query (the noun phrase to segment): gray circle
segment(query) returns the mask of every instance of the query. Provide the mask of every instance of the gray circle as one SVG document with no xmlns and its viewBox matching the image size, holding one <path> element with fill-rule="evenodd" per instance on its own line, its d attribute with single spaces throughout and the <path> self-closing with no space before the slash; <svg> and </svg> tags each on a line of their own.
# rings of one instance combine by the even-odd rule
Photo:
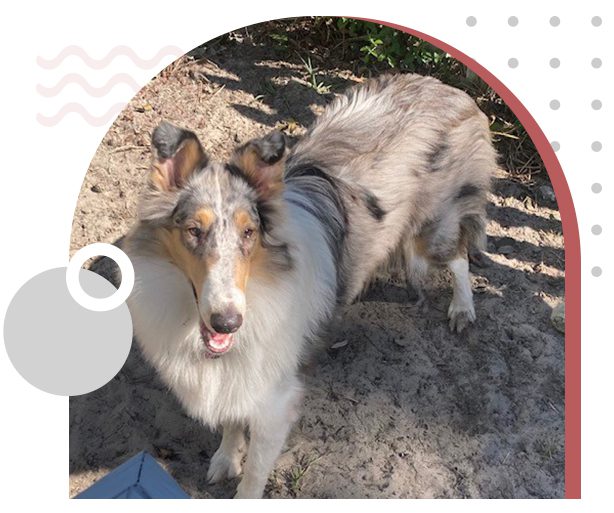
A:
<svg viewBox="0 0 614 513">
<path fill-rule="evenodd" d="M 594 68 L 600 68 L 602 64 L 602 60 L 599 58 L 593 58 L 591 62 L 591 66 Z"/>
<path fill-rule="evenodd" d="M 601 17 L 597 16 L 595 16 L 591 19 L 591 24 L 595 27 L 597 27 L 601 26 L 602 22 L 602 21 Z"/>
<path fill-rule="evenodd" d="M 472 16 L 470 16 L 466 18 L 466 24 L 470 27 L 472 27 L 476 25 L 477 24 L 477 20 L 476 17 Z"/>
<path fill-rule="evenodd" d="M 98 282 L 98 280 L 94 280 L 88 279 L 88 273 L 79 272 L 79 283 L 85 293 L 95 298 L 102 299 L 110 296 L 118 290 L 114 287 L 111 288 L 107 287 L 101 287 Z M 111 260 L 116 267 L 118 266 Z"/>
<path fill-rule="evenodd" d="M 591 107 L 595 110 L 600 110 L 602 107 L 602 103 L 600 100 L 596 99 L 591 102 Z"/>
<path fill-rule="evenodd" d="M 591 229 L 591 232 L 595 235 L 600 235 L 602 232 L 602 227 L 599 225 L 593 225 Z"/>
<path fill-rule="evenodd" d="M 549 105 L 552 110 L 557 110 L 560 108 L 560 104 L 559 100 L 554 99 L 550 101 Z"/>
<path fill-rule="evenodd" d="M 552 141 L 551 144 L 551 146 L 555 152 L 556 152 L 560 150 L 560 143 L 557 141 Z"/>
<path fill-rule="evenodd" d="M 601 276 L 602 272 L 602 269 L 598 266 L 596 266 L 592 268 L 591 272 L 593 276 L 597 277 Z"/>
<path fill-rule="evenodd" d="M 81 395 L 97 389 L 109 382 L 119 371 L 125 362 L 131 346 L 132 334 L 132 320 L 126 303 L 105 313 L 86 310 L 73 300 L 66 286 L 66 268 L 55 268 L 37 275 L 24 284 L 15 295 L 7 310 L 4 325 L 4 335 L 6 350 L 13 365 L 26 381 L 45 392 L 58 395 Z M 105 279 L 91 271 L 81 270 L 79 278 L 89 291 L 95 290 L 98 296 L 109 295 L 115 292 L 115 288 Z"/>
<path fill-rule="evenodd" d="M 592 192 L 598 194 L 596 193 L 600 193 L 602 190 L 602 185 L 599 183 L 593 183 L 591 187 Z"/>
<path fill-rule="evenodd" d="M 560 60 L 557 58 L 554 58 L 550 59 L 549 63 L 552 68 L 558 68 L 560 65 Z"/>
<path fill-rule="evenodd" d="M 601 151 L 602 147 L 602 143 L 598 141 L 594 141 L 591 145 L 591 147 L 592 151 L 597 152 Z"/>
<path fill-rule="evenodd" d="M 560 25 L 560 18 L 557 16 L 552 16 L 549 21 L 551 26 L 556 27 Z"/>
<path fill-rule="evenodd" d="M 508 18 L 508 22 L 509 26 L 514 27 L 518 25 L 519 21 L 517 17 L 515 16 L 511 16 Z"/>
<path fill-rule="evenodd" d="M 519 64 L 519 63 L 518 59 L 514 58 L 510 58 L 508 61 L 508 66 L 511 68 L 516 68 Z"/>
</svg>

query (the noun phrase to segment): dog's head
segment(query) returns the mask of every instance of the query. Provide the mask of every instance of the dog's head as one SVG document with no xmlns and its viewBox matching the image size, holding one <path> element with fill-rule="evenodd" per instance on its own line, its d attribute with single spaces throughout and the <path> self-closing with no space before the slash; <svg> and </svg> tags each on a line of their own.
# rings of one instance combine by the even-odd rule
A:
<svg viewBox="0 0 614 513">
<path fill-rule="evenodd" d="M 149 224 L 164 253 L 184 274 L 193 291 L 200 316 L 200 331 L 209 353 L 222 354 L 232 347 L 234 333 L 240 329 L 246 312 L 246 288 L 251 275 L 258 272 L 274 273 L 290 266 L 287 247 L 274 239 L 271 229 L 279 214 L 286 150 L 284 135 L 276 131 L 261 139 L 253 140 L 236 149 L 228 163 L 213 162 L 206 154 L 194 133 L 164 122 L 154 130 L 152 138 L 154 157 L 148 185 L 140 203 L 139 214 L 141 222 Z"/>
</svg>

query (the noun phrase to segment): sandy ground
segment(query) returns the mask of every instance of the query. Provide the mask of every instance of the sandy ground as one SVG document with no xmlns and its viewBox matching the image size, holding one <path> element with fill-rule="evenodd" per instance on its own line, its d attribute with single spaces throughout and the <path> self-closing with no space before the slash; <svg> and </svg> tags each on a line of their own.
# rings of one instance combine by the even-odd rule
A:
<svg viewBox="0 0 614 513">
<path fill-rule="evenodd" d="M 307 377 L 308 389 L 301 420 L 295 426 L 265 492 L 272 498 L 563 497 L 564 485 L 564 338 L 550 323 L 551 308 L 562 300 L 564 287 L 564 256 L 560 217 L 555 203 L 515 182 L 504 171 L 497 178 L 490 208 L 488 268 L 472 268 L 478 322 L 463 335 L 453 335 L 447 329 L 446 312 L 451 293 L 445 272 L 433 273 L 429 288 L 430 307 L 425 315 L 408 302 L 402 277 L 384 275 L 358 304 L 352 305 L 336 337 L 349 343 L 322 355 L 314 373 Z M 108 132 L 93 159 L 82 188 L 75 213 L 71 251 L 94 241 L 112 242 L 124 234 L 134 219 L 136 198 L 148 170 L 150 132 L 162 118 L 195 129 L 209 153 L 218 158 L 226 157 L 234 145 L 278 127 L 298 137 L 328 100 L 306 85 L 307 76 L 301 65 L 279 60 L 269 50 L 244 43 L 216 49 L 199 62 L 182 60 L 166 70 L 137 95 Z M 70 496 L 77 494 L 140 449 L 150 451 L 192 497 L 231 497 L 237 481 L 212 486 L 205 483 L 207 465 L 221 437 L 188 417 L 141 358 L 135 345 L 124 368 L 108 385 L 88 395 L 70 399 Z M 348 70 L 322 67 L 322 77 L 337 90 L 358 79 Z"/>
</svg>

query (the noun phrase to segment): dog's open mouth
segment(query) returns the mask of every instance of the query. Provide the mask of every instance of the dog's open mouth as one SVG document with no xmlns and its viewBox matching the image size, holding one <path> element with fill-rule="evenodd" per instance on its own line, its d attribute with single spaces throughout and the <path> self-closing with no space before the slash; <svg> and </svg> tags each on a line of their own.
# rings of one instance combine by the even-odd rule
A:
<svg viewBox="0 0 614 513">
<path fill-rule="evenodd" d="M 218 356 L 223 354 L 230 350 L 233 344 L 233 334 L 223 334 L 210 331 L 202 321 L 200 323 L 200 332 L 206 348 L 209 353 L 213 355 Z"/>
</svg>

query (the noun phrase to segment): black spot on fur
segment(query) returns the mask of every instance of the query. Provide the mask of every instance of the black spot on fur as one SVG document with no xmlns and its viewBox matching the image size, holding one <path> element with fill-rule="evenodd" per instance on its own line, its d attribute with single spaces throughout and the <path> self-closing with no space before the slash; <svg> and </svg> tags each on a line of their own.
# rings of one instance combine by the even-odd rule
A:
<svg viewBox="0 0 614 513">
<path fill-rule="evenodd" d="M 225 166 L 225 170 L 234 177 L 240 179 L 251 187 L 251 185 L 247 179 L 245 175 L 240 169 L 239 167 L 235 165 L 230 163 L 226 163 Z"/>
<path fill-rule="evenodd" d="M 304 164 L 294 167 L 291 160 L 289 160 L 287 170 L 285 174 L 285 179 L 290 179 L 298 177 L 315 177 L 327 181 L 334 190 L 338 192 L 338 184 L 335 178 L 324 171 L 321 168 L 314 164 Z"/>
<path fill-rule="evenodd" d="M 450 147 L 446 139 L 442 138 L 441 142 L 439 143 L 427 157 L 428 163 L 428 167 L 431 172 L 436 172 L 444 169 L 446 160 L 450 151 Z"/>
<path fill-rule="evenodd" d="M 383 210 L 380 205 L 377 197 L 368 191 L 365 191 L 363 197 L 366 206 L 372 216 L 378 221 L 382 221 L 386 215 L 386 211 Z"/>
<path fill-rule="evenodd" d="M 472 196 L 476 196 L 481 193 L 481 189 L 477 186 L 473 184 L 464 184 L 460 189 L 456 195 L 456 199 L 460 199 Z"/>
</svg>

